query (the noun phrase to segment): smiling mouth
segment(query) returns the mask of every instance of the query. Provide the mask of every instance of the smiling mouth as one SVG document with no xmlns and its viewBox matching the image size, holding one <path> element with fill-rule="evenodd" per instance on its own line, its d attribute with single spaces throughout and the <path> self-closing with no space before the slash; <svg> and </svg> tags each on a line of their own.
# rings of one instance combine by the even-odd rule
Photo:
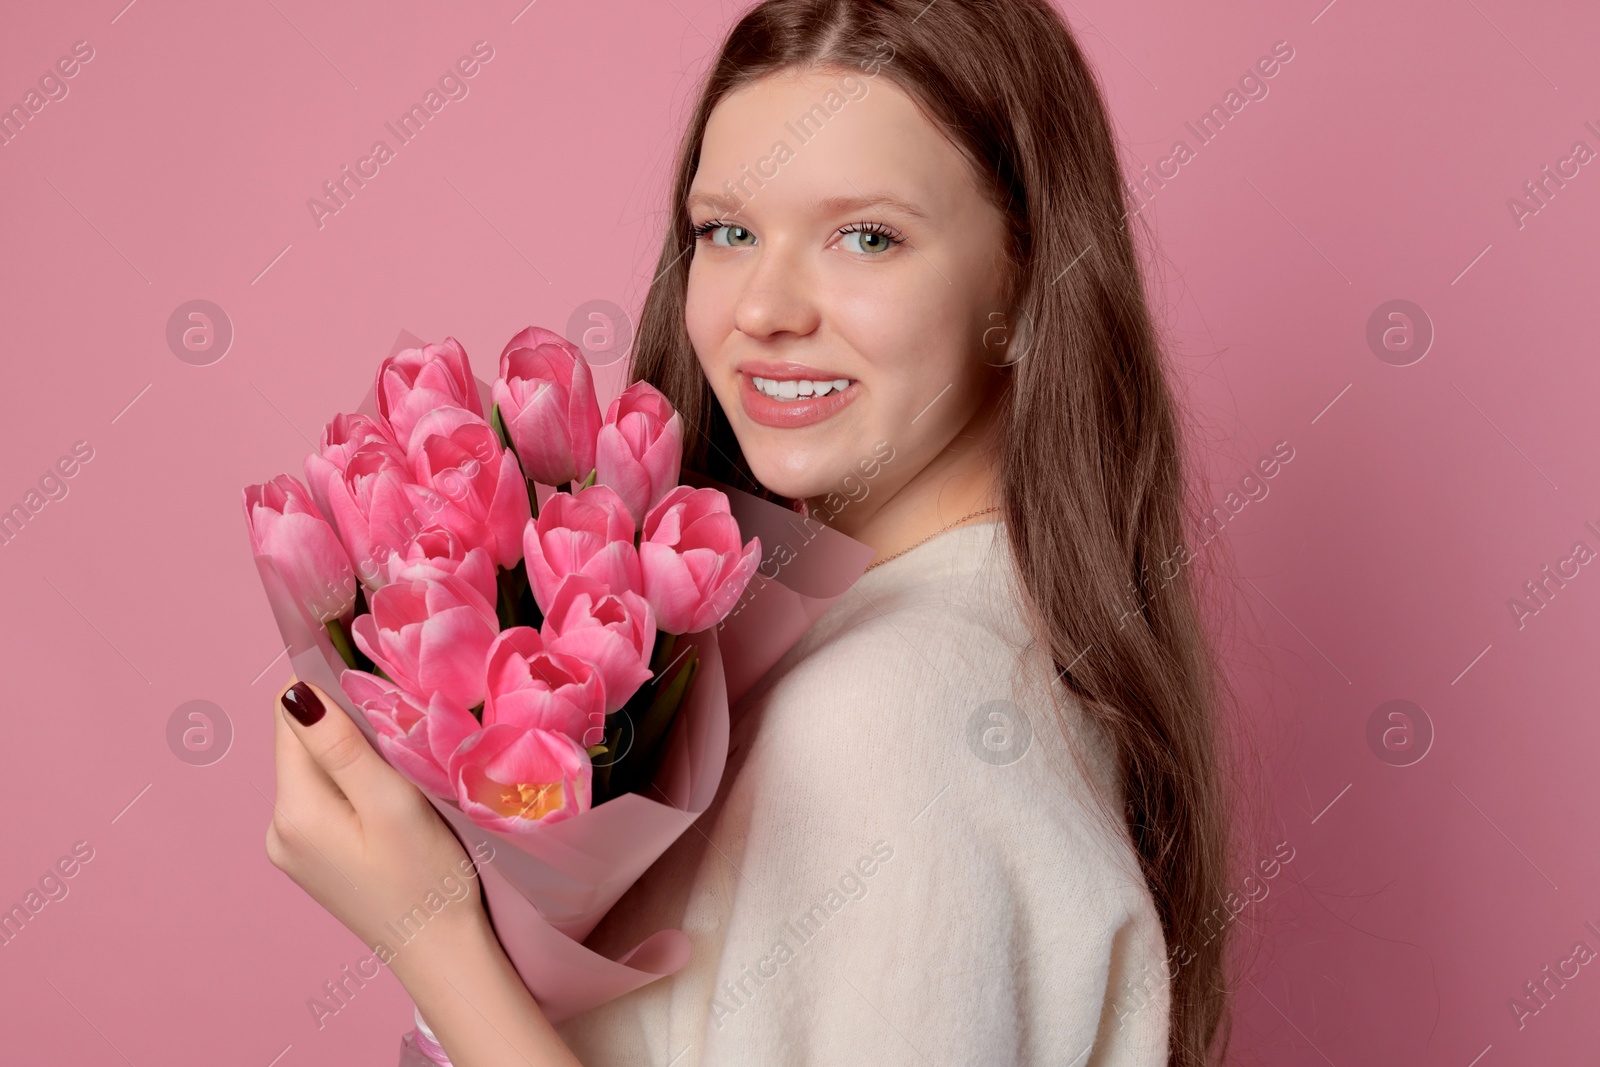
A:
<svg viewBox="0 0 1600 1067">
<path fill-rule="evenodd" d="M 749 375 L 751 383 L 765 396 L 780 402 L 793 402 L 824 397 L 831 393 L 844 390 L 854 383 L 855 379 L 841 378 L 826 380 L 794 379 L 784 380 Z"/>
</svg>

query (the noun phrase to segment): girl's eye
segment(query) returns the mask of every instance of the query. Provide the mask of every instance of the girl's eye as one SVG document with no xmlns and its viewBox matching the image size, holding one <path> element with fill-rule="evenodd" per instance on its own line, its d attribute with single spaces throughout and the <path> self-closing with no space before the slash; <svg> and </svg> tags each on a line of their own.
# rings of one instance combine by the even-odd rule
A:
<svg viewBox="0 0 1600 1067">
<path fill-rule="evenodd" d="M 869 255 L 878 255 L 903 242 L 904 238 L 899 236 L 890 228 L 880 223 L 872 222 L 863 222 L 844 227 L 839 232 L 844 236 L 845 244 L 848 250 Z"/>
<path fill-rule="evenodd" d="M 747 228 L 734 224 L 728 224 L 718 220 L 710 220 L 693 228 L 692 233 L 696 241 L 711 235 L 713 244 L 729 247 L 746 247 L 754 241 L 754 236 Z M 729 231 L 725 239 L 717 239 L 721 231 Z"/>
<path fill-rule="evenodd" d="M 847 250 L 868 256 L 879 255 L 906 240 L 889 227 L 878 222 L 862 222 L 849 225 L 837 231 L 843 236 Z M 692 228 L 692 234 L 696 242 L 709 237 L 713 244 L 725 247 L 749 247 L 755 243 L 755 235 L 745 227 L 720 220 L 710 220 Z"/>
</svg>

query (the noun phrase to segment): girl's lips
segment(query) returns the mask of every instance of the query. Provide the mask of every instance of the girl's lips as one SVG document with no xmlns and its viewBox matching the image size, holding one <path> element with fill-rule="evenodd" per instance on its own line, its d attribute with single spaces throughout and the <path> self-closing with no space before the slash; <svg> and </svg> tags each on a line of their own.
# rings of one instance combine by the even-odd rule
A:
<svg viewBox="0 0 1600 1067">
<path fill-rule="evenodd" d="M 852 402 L 859 389 L 860 381 L 855 381 L 843 390 L 835 390 L 825 396 L 791 401 L 782 401 L 769 397 L 756 388 L 749 374 L 740 372 L 740 400 L 745 413 L 752 421 L 762 425 L 778 428 L 797 428 L 815 424 L 832 417 Z"/>
</svg>

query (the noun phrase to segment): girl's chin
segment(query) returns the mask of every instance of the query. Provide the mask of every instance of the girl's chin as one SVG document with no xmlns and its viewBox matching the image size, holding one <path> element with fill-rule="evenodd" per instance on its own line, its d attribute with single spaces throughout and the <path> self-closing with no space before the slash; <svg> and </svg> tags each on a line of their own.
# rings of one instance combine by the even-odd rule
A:
<svg viewBox="0 0 1600 1067">
<path fill-rule="evenodd" d="M 819 475 L 810 464 L 787 457 L 788 462 L 772 458 L 753 456 L 747 452 L 746 457 L 758 483 L 775 494 L 795 500 L 819 498 L 837 490 L 846 476 L 842 468 L 838 477 L 830 483 L 826 475 Z"/>
</svg>

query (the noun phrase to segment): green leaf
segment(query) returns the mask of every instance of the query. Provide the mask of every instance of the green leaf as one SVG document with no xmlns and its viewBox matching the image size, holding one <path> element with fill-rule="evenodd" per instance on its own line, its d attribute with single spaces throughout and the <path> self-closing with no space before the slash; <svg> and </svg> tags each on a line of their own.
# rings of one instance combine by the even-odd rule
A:
<svg viewBox="0 0 1600 1067">
<path fill-rule="evenodd" d="M 513 454 L 523 478 L 528 493 L 531 515 L 536 520 L 539 512 L 535 483 L 528 478 L 520 456 L 510 438 L 499 411 L 498 404 L 492 406 L 490 423 L 502 445 Z"/>
<path fill-rule="evenodd" d="M 698 669 L 698 649 L 691 646 L 683 658 L 682 664 L 658 690 L 650 706 L 638 723 L 635 743 L 617 769 L 621 774 L 621 780 L 615 787 L 617 792 L 644 792 L 653 780 L 664 754 L 665 743 L 673 723 Z"/>
<path fill-rule="evenodd" d="M 497 404 L 493 404 L 491 412 L 490 424 L 504 448 L 512 449 L 512 445 L 501 416 Z"/>
</svg>

